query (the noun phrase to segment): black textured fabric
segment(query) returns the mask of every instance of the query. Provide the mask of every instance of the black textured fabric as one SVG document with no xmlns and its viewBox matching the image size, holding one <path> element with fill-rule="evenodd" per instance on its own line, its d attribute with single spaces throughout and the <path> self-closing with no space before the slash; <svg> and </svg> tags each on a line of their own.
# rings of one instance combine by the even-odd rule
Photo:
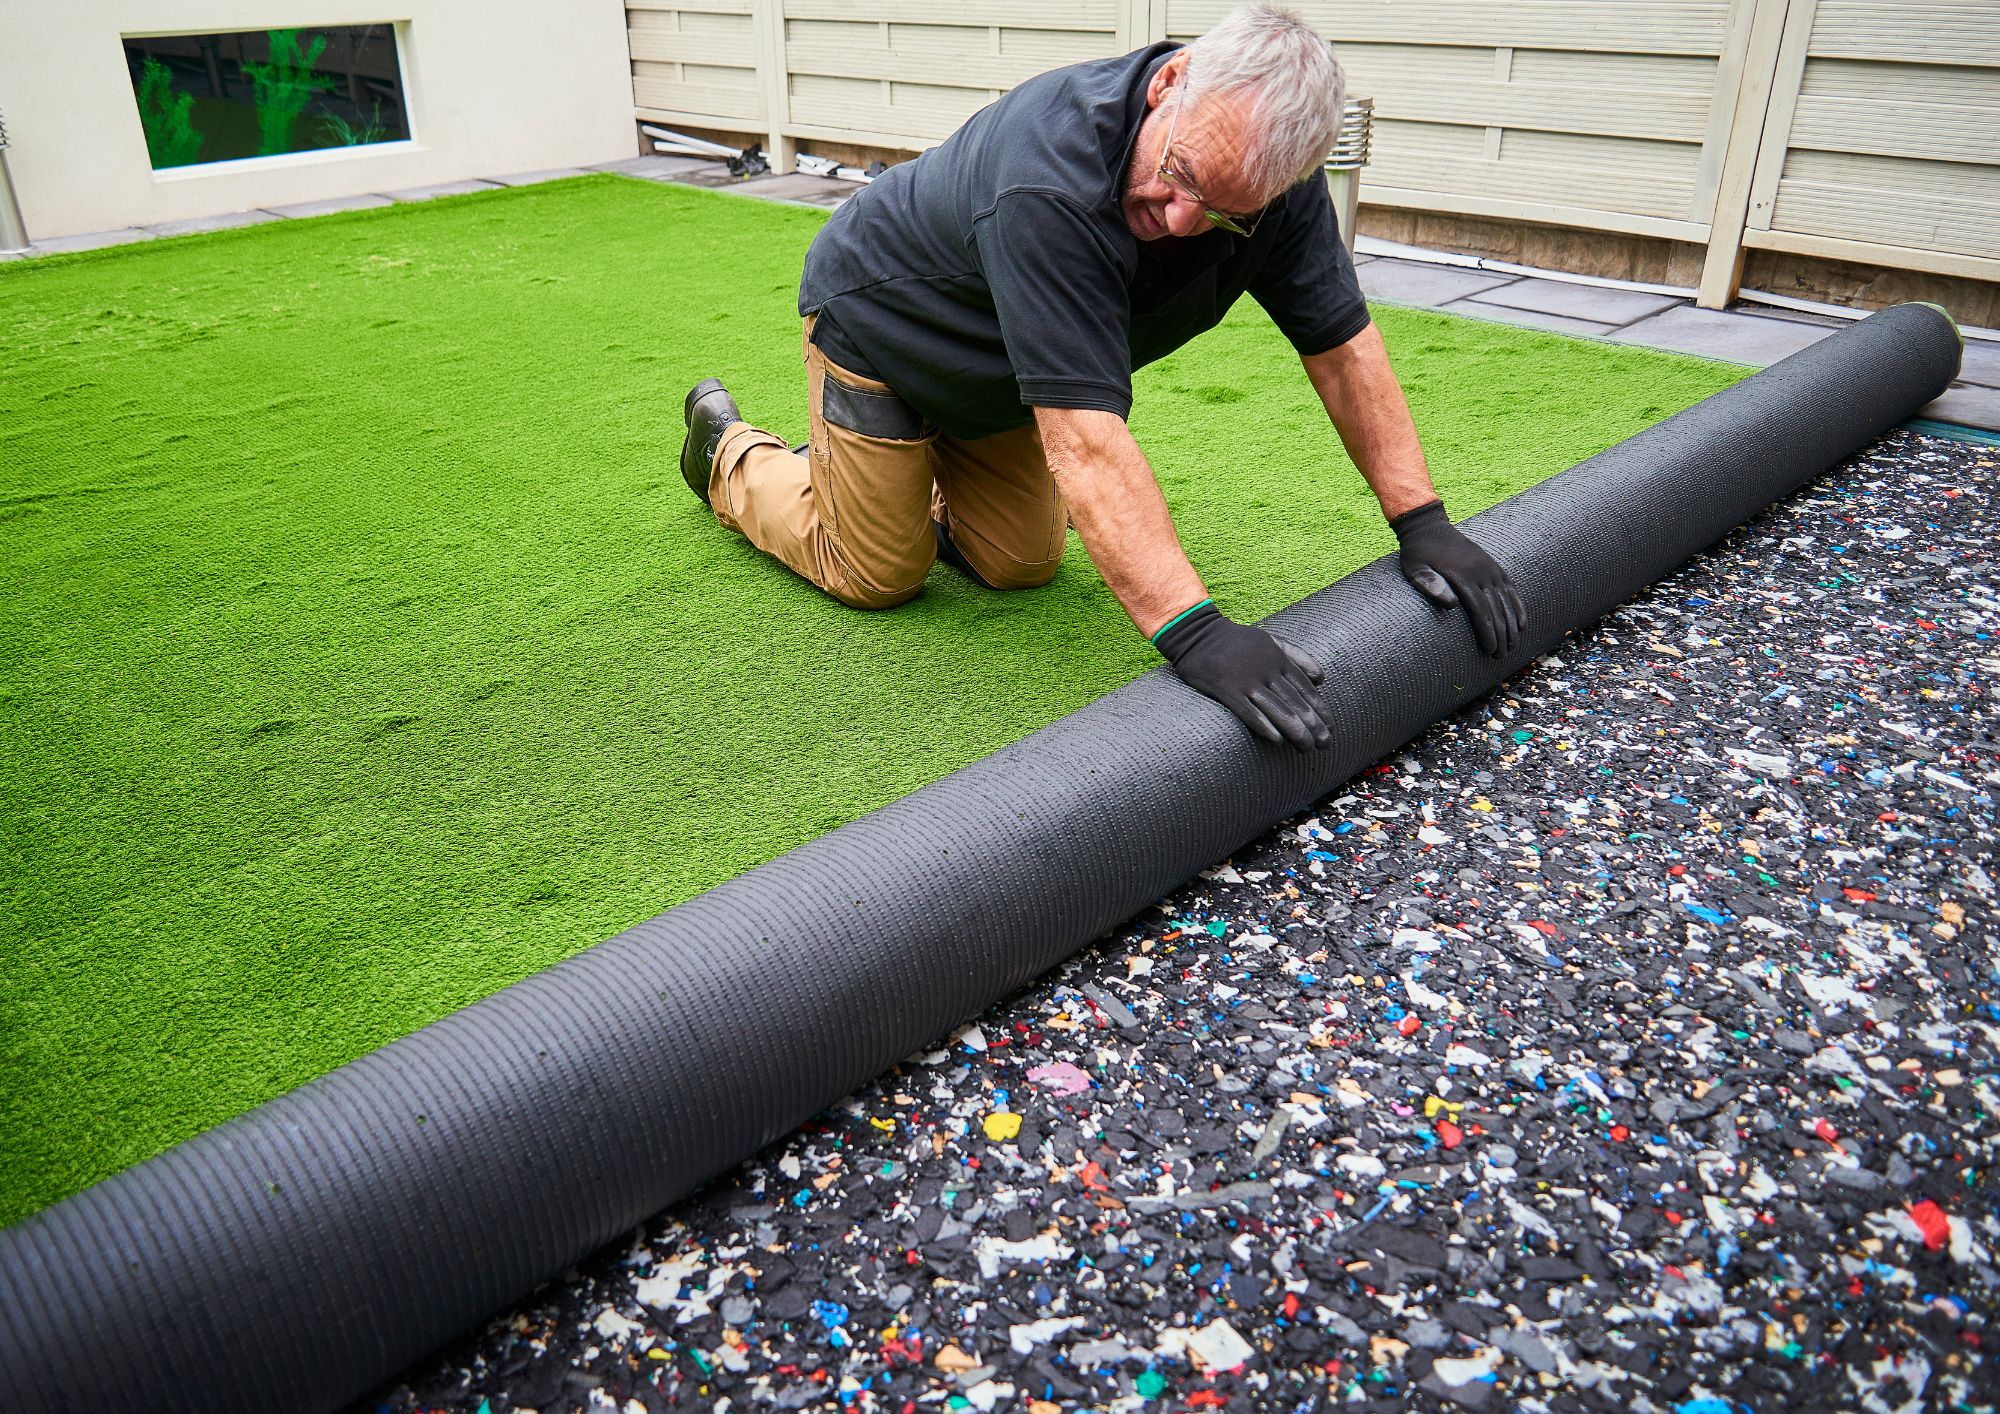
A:
<svg viewBox="0 0 2000 1414">
<path fill-rule="evenodd" d="M 1959 367 L 1957 332 L 1935 307 L 1908 305 L 1880 313 L 1471 520 L 1477 539 L 1511 570 L 1529 609 L 1529 635 L 1498 663 L 1406 586 L 1388 556 L 1265 621 L 1328 668 L 1319 696 L 1337 732 L 1332 749 L 1310 755 L 1257 743 L 1225 709 L 1160 670 L 970 767 L 0 1233 L 0 1403 L 13 1414 L 325 1411 L 364 1391 L 1035 977 L 1287 814 L 1303 807 L 1884 431 L 1942 392 Z"/>
</svg>

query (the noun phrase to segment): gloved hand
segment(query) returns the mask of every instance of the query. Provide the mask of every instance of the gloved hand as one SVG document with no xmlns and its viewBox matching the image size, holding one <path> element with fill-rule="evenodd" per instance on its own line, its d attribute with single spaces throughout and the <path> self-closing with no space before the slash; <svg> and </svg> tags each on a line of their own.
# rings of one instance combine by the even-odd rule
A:
<svg viewBox="0 0 2000 1414">
<path fill-rule="evenodd" d="M 1400 567 L 1406 579 L 1440 610 L 1462 605 L 1470 617 L 1481 652 L 1501 658 L 1515 651 L 1526 622 L 1525 606 L 1506 569 L 1449 522 L 1442 501 L 1435 501 L 1397 516 L 1389 522 L 1401 545 Z"/>
<path fill-rule="evenodd" d="M 1238 623 L 1221 614 L 1210 601 L 1204 601 L 1161 629 L 1152 640 L 1187 684 L 1229 708 L 1258 736 L 1274 744 L 1282 740 L 1301 751 L 1327 747 L 1332 736 L 1313 687 L 1324 678 L 1321 668 L 1259 627 Z"/>
</svg>

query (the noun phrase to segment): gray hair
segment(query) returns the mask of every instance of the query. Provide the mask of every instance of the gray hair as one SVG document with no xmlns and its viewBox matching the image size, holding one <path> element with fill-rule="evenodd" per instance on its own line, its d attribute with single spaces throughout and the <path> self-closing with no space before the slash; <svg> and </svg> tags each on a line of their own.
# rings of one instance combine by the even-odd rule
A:
<svg viewBox="0 0 2000 1414">
<path fill-rule="evenodd" d="M 1191 104 L 1213 97 L 1242 93 L 1252 94 L 1249 116 L 1251 135 L 1245 169 L 1254 189 L 1274 196 L 1317 170 L 1331 150 L 1339 129 L 1345 93 L 1344 75 L 1330 45 L 1295 12 L 1266 3 L 1245 3 L 1188 46 L 1185 101 Z"/>
</svg>

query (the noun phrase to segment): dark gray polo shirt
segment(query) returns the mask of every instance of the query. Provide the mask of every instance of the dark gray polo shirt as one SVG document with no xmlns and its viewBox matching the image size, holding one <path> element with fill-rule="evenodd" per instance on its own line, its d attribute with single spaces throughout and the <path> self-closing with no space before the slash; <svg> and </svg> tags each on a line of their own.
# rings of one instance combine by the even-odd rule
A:
<svg viewBox="0 0 2000 1414">
<path fill-rule="evenodd" d="M 942 145 L 886 172 L 835 212 L 807 252 L 800 295 L 800 314 L 819 313 L 814 339 L 835 362 L 887 383 L 944 432 L 966 439 L 991 435 L 1029 423 L 1035 406 L 1099 409 L 1129 415 L 1132 370 L 1164 357 L 1216 323 L 1247 290 L 1303 355 L 1324 352 L 1357 335 L 1370 320 L 1324 184 L 1317 176 L 1293 187 L 1267 211 L 1248 240 L 1210 227 L 1195 237 L 1141 242 L 1126 227 L 1120 201 L 1151 75 L 1179 46 L 1168 41 L 1120 57 L 1074 65 L 1034 77 L 975 115 Z"/>
</svg>

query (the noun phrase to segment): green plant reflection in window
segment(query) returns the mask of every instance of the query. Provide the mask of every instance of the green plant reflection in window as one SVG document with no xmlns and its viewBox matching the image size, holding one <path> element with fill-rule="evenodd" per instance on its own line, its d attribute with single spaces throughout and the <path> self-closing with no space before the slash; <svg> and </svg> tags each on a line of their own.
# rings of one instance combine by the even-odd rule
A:
<svg viewBox="0 0 2000 1414">
<path fill-rule="evenodd" d="M 357 123 L 351 123 L 341 115 L 328 111 L 320 118 L 323 127 L 336 146 L 358 146 L 383 141 L 387 130 L 383 124 L 380 106 L 378 102 L 373 107 L 370 118 Z"/>
<path fill-rule="evenodd" d="M 315 36 L 308 49 L 301 50 L 298 29 L 281 29 L 269 31 L 270 63 L 244 63 L 241 67 L 253 86 L 260 136 L 259 155 L 273 155 L 296 150 L 291 136 L 298 118 L 311 101 L 315 91 L 332 87 L 332 81 L 316 72 L 315 66 L 327 47 L 326 36 Z"/>
<path fill-rule="evenodd" d="M 200 159 L 201 135 L 193 126 L 189 116 L 194 97 L 173 91 L 171 74 L 165 66 L 148 57 L 144 65 L 137 92 L 138 104 L 152 165 L 155 169 L 192 164 Z"/>
</svg>

